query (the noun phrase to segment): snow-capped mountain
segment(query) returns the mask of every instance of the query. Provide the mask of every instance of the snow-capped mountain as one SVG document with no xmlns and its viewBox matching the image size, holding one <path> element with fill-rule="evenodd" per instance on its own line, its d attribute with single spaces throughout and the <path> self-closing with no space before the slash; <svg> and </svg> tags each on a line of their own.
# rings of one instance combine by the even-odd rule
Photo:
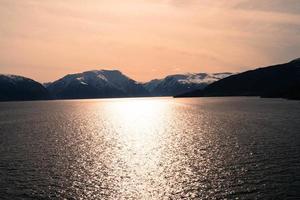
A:
<svg viewBox="0 0 300 200">
<path fill-rule="evenodd" d="M 208 74 L 204 73 L 192 74 L 184 74 L 170 75 L 163 79 L 156 79 L 144 84 L 136 82 L 120 72 L 116 70 L 95 70 L 79 73 L 67 75 L 56 81 L 42 84 L 24 77 L 13 75 L 0 75 L 0 101 L 19 100 L 27 100 L 60 99 L 72 99 L 95 98 L 124 97 L 166 96 L 172 96 L 197 89 L 201 89 L 213 82 L 231 75 L 231 73 L 224 73 Z"/>
<path fill-rule="evenodd" d="M 50 98 L 49 94 L 45 87 L 41 84 L 31 79 L 25 77 L 14 75 L 6 75 L 0 74 L 0 101 L 9 101 L 30 100 L 45 100 Z"/>
<path fill-rule="evenodd" d="M 47 88 L 53 96 L 55 98 L 66 99 L 83 98 L 87 98 L 126 97 L 130 97 L 149 96 L 148 91 L 140 84 L 126 76 L 119 71 L 115 70 L 95 70 L 91 71 L 87 71 L 82 73 L 72 74 L 66 76 L 48 85 Z"/>
<path fill-rule="evenodd" d="M 203 73 L 194 73 L 182 74 L 170 75 L 166 77 L 163 79 L 156 79 L 146 83 L 144 83 L 144 87 L 149 91 L 151 95 L 156 96 L 172 96 L 180 94 L 198 89 L 202 89 L 206 87 L 208 85 L 214 82 L 229 76 L 233 74 L 231 73 L 225 72 L 227 73 L 215 73 L 211 74 Z"/>
<path fill-rule="evenodd" d="M 256 96 L 274 98 L 279 98 L 296 99 L 300 100 L 300 59 L 296 59 L 289 62 L 281 64 L 274 65 L 266 67 L 261 67 L 251 70 L 236 74 L 213 83 L 209 85 L 203 90 L 197 90 L 182 94 L 176 97 L 198 97 L 221 96 Z"/>
</svg>

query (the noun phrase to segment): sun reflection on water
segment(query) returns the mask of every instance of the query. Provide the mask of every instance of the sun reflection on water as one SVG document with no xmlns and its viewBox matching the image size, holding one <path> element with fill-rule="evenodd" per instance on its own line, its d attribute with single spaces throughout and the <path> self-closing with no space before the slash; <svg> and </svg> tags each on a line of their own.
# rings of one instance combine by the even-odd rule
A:
<svg viewBox="0 0 300 200">
<path fill-rule="evenodd" d="M 270 199 L 277 198 L 277 194 L 282 193 L 282 199 L 292 194 L 298 195 L 298 182 L 290 189 L 291 183 L 299 173 L 299 158 L 298 154 L 299 140 L 295 139 L 299 134 L 299 112 L 292 112 L 300 107 L 294 102 L 267 100 L 225 98 L 183 99 L 157 98 L 143 99 L 105 99 L 38 102 L 14 103 L 7 105 L 11 112 L 0 115 L 1 120 L 0 134 L 4 142 L 0 151 L 0 197 L 11 197 L 10 199 L 129 199 L 236 199 Z M 274 102 L 279 109 L 274 112 Z M 274 196 L 274 190 L 279 191 Z"/>
<path fill-rule="evenodd" d="M 170 103 L 162 99 L 153 100 L 141 99 L 133 100 L 135 99 L 126 99 L 116 102 L 112 101 L 106 108 L 106 113 L 113 123 L 116 135 L 116 139 L 118 140 L 116 156 L 113 160 L 113 169 L 115 170 L 113 173 L 117 174 L 121 177 L 118 183 L 119 194 L 118 199 L 126 197 L 133 197 L 141 199 L 152 199 L 157 191 L 161 187 L 165 180 L 163 176 L 161 176 L 162 154 L 163 148 L 166 144 L 167 140 L 164 139 L 163 131 L 168 120 L 171 120 L 171 110 Z"/>
<path fill-rule="evenodd" d="M 167 199 L 171 198 L 180 199 L 185 198 L 189 199 L 198 196 L 198 189 L 204 187 L 201 182 L 206 178 L 209 162 L 204 161 L 205 158 L 199 157 L 199 151 L 206 150 L 209 145 L 203 138 L 202 129 L 207 121 L 198 116 L 200 112 L 195 107 L 180 101 L 172 101 L 168 98 L 140 99 L 125 99 L 91 100 L 83 102 L 89 106 L 74 106 L 79 109 L 75 113 L 81 113 L 79 122 L 83 130 L 79 137 L 84 137 L 83 140 L 89 144 L 83 144 L 84 149 L 79 148 L 78 153 L 73 154 L 80 157 L 79 164 L 85 171 L 75 171 L 74 175 L 80 175 L 84 174 L 84 182 L 91 185 L 91 194 L 85 194 L 91 199 L 97 198 L 108 199 Z M 71 127 L 78 127 L 78 123 L 75 124 Z M 76 141 L 73 136 L 70 141 Z M 208 127 L 205 131 L 211 131 Z M 78 180 L 77 176 L 73 179 Z M 201 147 L 199 150 L 199 142 Z"/>
</svg>

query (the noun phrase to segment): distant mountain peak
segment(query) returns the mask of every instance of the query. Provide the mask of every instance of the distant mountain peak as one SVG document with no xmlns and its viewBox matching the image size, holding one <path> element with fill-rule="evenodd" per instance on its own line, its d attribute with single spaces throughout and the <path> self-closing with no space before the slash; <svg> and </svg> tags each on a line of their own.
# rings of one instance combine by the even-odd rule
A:
<svg viewBox="0 0 300 200">
<path fill-rule="evenodd" d="M 112 97 L 130 97 L 147 96 L 148 94 L 147 90 L 140 84 L 128 77 L 118 70 L 106 70 L 92 70 L 74 74 L 70 74 L 52 83 L 47 86 L 48 89 L 55 98 L 89 98 Z"/>
<path fill-rule="evenodd" d="M 112 69 L 113 70 L 105 69 L 100 69 L 98 70 L 91 70 L 83 72 L 81 73 L 115 73 L 122 74 L 122 72 L 121 71 Z"/>
<path fill-rule="evenodd" d="M 229 76 L 233 74 L 231 73 L 225 72 L 227 73 L 191 73 L 179 74 L 169 75 L 162 79 L 155 79 L 149 82 L 145 83 L 144 82 L 144 87 L 154 96 L 170 96 L 197 89 L 202 89 L 208 85 L 216 81 Z"/>
</svg>

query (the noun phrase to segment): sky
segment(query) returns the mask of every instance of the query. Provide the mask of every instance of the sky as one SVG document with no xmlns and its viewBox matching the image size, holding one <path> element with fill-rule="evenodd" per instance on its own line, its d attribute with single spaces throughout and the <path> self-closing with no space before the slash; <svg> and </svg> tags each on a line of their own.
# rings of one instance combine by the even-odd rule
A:
<svg viewBox="0 0 300 200">
<path fill-rule="evenodd" d="M 53 81 L 67 74 L 98 69 L 116 69 L 138 81 L 146 81 L 172 74 L 192 72 L 239 72 L 263 66 L 285 62 L 300 57 L 300 0 L 294 0 L 42 0 L 0 0 L 0 73 L 22 75 L 41 82 Z"/>
</svg>

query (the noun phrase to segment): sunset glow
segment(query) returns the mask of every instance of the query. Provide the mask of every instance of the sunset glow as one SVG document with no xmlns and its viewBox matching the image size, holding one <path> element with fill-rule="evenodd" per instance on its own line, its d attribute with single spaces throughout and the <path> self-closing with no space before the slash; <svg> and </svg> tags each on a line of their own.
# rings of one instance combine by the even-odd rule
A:
<svg viewBox="0 0 300 200">
<path fill-rule="evenodd" d="M 126 200 L 130 199 L 149 200 L 180 199 L 300 199 L 300 161 L 299 157 L 300 143 L 300 0 L 0 0 L 0 199 L 85 199 Z"/>
<path fill-rule="evenodd" d="M 24 75 L 43 82 L 56 80 L 66 74 L 95 69 L 118 69 L 134 79 L 140 81 L 147 81 L 154 78 L 160 78 L 168 74 L 191 72 L 238 72 L 269 64 L 285 62 L 299 56 L 300 48 L 300 4 L 298 0 L 228 0 L 211 1 L 207 0 L 105 0 L 68 0 L 64 1 L 54 0 L 27 0 L 23 1 L 11 0 L 1 0 L 0 5 L 0 67 L 1 73 Z"/>
</svg>

